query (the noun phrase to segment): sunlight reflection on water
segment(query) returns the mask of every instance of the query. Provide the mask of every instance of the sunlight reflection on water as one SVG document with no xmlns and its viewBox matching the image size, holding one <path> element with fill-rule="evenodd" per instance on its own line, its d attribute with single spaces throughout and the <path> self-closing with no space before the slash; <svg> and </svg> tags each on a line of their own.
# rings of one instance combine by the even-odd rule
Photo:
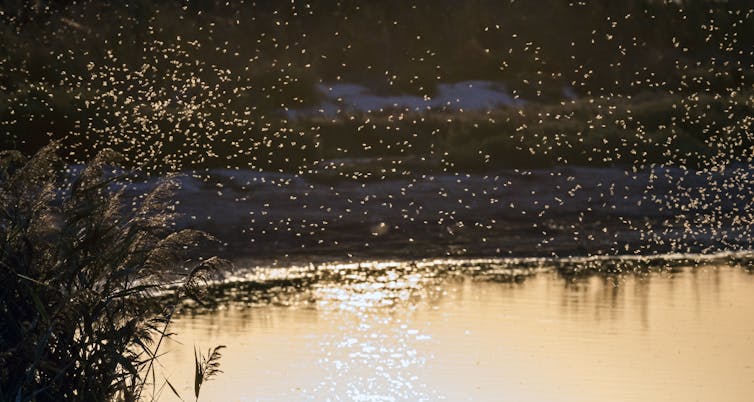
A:
<svg viewBox="0 0 754 402">
<path fill-rule="evenodd" d="M 221 364 L 224 373 L 203 387 L 201 400 L 352 400 L 375 401 L 418 400 L 477 400 L 632 401 L 661 399 L 670 401 L 711 400 L 745 401 L 754 390 L 754 324 L 750 319 L 754 303 L 754 276 L 742 269 L 711 265 L 626 275 L 583 275 L 567 277 L 553 270 L 541 269 L 522 280 L 500 280 L 488 275 L 468 275 L 468 270 L 431 268 L 408 264 L 381 264 L 331 267 L 322 278 L 285 296 L 292 300 L 277 304 L 226 302 L 215 312 L 185 313 L 172 328 L 178 335 L 163 359 L 164 371 L 185 397 L 192 395 L 193 344 L 206 348 L 220 343 L 229 346 Z"/>
</svg>

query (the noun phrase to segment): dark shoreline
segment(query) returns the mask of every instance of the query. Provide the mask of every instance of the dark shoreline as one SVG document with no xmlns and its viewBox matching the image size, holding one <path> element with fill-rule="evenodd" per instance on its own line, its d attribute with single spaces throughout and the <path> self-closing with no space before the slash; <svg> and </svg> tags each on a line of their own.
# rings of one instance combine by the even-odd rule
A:
<svg viewBox="0 0 754 402">
<path fill-rule="evenodd" d="M 704 172 L 672 168 L 659 168 L 638 172 L 616 168 L 582 168 L 566 167 L 529 171 L 507 170 L 485 175 L 438 175 L 360 183 L 351 181 L 328 184 L 313 182 L 293 175 L 224 170 L 211 171 L 200 180 L 188 177 L 182 178 L 183 187 L 176 195 L 179 228 L 189 227 L 204 230 L 221 239 L 224 245 L 215 251 L 234 260 L 287 261 L 356 261 L 378 259 L 414 260 L 441 257 L 562 257 L 601 255 L 647 255 L 678 252 L 700 254 L 754 249 L 751 225 L 754 188 L 749 184 L 754 171 L 751 166 L 742 165 L 719 172 Z"/>
</svg>

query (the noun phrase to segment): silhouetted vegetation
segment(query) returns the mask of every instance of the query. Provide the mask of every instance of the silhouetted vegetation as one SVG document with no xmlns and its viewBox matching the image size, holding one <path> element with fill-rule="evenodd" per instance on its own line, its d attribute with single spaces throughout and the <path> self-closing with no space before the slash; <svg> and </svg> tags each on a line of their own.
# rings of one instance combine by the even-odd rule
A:
<svg viewBox="0 0 754 402">
<path fill-rule="evenodd" d="M 175 232 L 171 230 L 171 190 L 175 185 L 169 178 L 140 200 L 129 200 L 120 188 L 129 177 L 112 173 L 116 154 L 103 151 L 80 172 L 64 174 L 57 153 L 57 144 L 53 143 L 28 160 L 17 152 L 2 152 L 0 159 L 0 278 L 3 284 L 0 290 L 0 400 L 27 401 L 56 401 L 65 400 L 100 401 L 116 399 L 134 401 L 161 387 L 154 375 L 154 364 L 163 338 L 169 335 L 169 326 L 176 304 L 188 297 L 200 297 L 203 282 L 224 262 L 215 258 L 192 261 L 186 257 L 195 243 L 209 237 L 201 232 L 187 230 Z"/>
</svg>

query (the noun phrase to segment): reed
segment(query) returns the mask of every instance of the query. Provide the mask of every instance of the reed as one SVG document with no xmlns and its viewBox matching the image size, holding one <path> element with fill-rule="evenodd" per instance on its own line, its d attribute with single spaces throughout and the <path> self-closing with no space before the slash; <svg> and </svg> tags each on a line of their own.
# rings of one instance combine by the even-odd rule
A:
<svg viewBox="0 0 754 402">
<path fill-rule="evenodd" d="M 3 285 L 0 289 L 0 400 L 29 401 L 57 401 L 64 400 L 95 401 L 114 400 L 131 401 L 154 397 L 159 389 L 154 367 L 163 339 L 170 336 L 169 325 L 178 302 L 186 298 L 201 298 L 202 284 L 226 262 L 217 258 L 191 259 L 188 254 L 197 243 L 212 238 L 205 233 L 189 230 L 173 231 L 170 224 L 174 216 L 170 194 L 177 185 L 175 178 L 167 178 L 146 195 L 129 197 L 126 188 L 130 175 L 117 169 L 118 154 L 104 150 L 78 173 L 66 174 L 57 150 L 59 145 L 53 142 L 28 160 L 17 152 L 0 152 L 0 280 Z"/>
</svg>

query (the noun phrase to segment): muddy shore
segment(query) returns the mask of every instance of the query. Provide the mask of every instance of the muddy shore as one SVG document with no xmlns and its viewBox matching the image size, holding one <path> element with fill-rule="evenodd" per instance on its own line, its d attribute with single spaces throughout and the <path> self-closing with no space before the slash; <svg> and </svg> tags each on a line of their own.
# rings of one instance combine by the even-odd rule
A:
<svg viewBox="0 0 754 402">
<path fill-rule="evenodd" d="M 618 168 L 589 168 L 571 167 L 529 171 L 511 170 L 485 174 L 436 175 L 420 174 L 405 178 L 366 182 L 346 180 L 334 183 L 292 175 L 233 170 L 214 170 L 183 175 L 178 193 L 179 227 L 198 228 L 212 233 L 225 243 L 217 252 L 229 257 L 265 260 L 356 260 L 378 258 L 397 258 L 406 259 L 453 256 L 476 257 L 562 257 L 588 255 L 650 254 L 664 252 L 705 252 L 752 249 L 754 188 L 751 184 L 754 172 L 751 166 L 734 166 L 724 170 L 703 172 L 660 167 L 635 172 Z"/>
</svg>

